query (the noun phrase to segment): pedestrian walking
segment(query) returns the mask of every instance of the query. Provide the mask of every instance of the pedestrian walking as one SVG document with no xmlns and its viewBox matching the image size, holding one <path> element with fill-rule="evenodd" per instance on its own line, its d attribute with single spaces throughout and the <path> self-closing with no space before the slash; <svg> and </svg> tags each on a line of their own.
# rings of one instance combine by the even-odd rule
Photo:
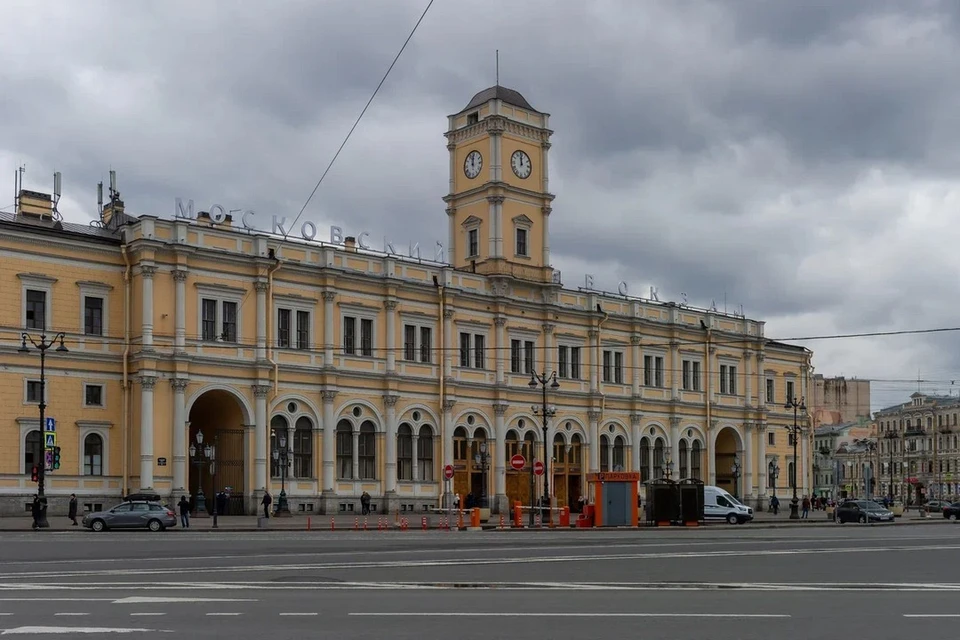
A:
<svg viewBox="0 0 960 640">
<path fill-rule="evenodd" d="M 265 491 L 261 504 L 263 507 L 264 515 L 265 519 L 270 517 L 269 510 L 272 503 L 272 498 L 269 492 Z"/>
<path fill-rule="evenodd" d="M 811 503 L 810 499 L 804 494 L 802 501 L 802 512 L 801 519 L 807 519 L 810 511 Z"/>
<path fill-rule="evenodd" d="M 177 505 L 179 511 L 181 526 L 183 528 L 189 528 L 190 524 L 190 502 L 187 500 L 185 495 L 182 495 L 180 500 Z"/>
<path fill-rule="evenodd" d="M 370 511 L 370 507 L 371 497 L 368 492 L 364 491 L 362 494 L 360 499 L 361 503 L 361 511 L 362 515 L 369 515 Z"/>
<path fill-rule="evenodd" d="M 77 498 L 75 494 L 71 494 L 69 504 L 68 514 L 68 518 L 72 520 L 72 526 L 78 526 L 77 518 L 78 508 L 78 502 Z"/>
<path fill-rule="evenodd" d="M 33 530 L 40 530 L 40 522 L 42 507 L 40 500 L 38 495 L 35 495 L 32 502 L 31 509 L 32 516 L 33 520 L 32 525 Z"/>
<path fill-rule="evenodd" d="M 776 496 L 772 496 L 770 500 L 770 507 L 774 515 L 778 515 L 779 511 L 780 501 Z"/>
</svg>

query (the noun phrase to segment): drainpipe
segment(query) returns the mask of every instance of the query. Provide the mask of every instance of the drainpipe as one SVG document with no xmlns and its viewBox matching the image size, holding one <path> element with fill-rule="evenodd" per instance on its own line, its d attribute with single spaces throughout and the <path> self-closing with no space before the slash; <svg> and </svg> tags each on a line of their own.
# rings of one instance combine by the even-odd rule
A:
<svg viewBox="0 0 960 640">
<path fill-rule="evenodd" d="M 599 430 L 603 419 L 605 408 L 605 394 L 601 391 L 602 379 L 602 361 L 601 332 L 603 324 L 608 320 L 609 316 L 602 308 L 598 302 L 597 307 L 597 311 L 603 314 L 603 318 L 598 322 L 597 331 L 597 341 L 593 357 L 594 361 L 593 363 L 597 370 L 598 389 L 601 398 L 600 413 L 600 418 L 598 421 L 598 433 L 594 435 L 597 439 L 597 445 L 598 451 L 600 443 L 599 439 L 600 435 Z M 602 461 L 598 460 L 598 471 L 602 468 Z"/>
<path fill-rule="evenodd" d="M 122 356 L 122 405 L 121 430 L 122 454 L 122 496 L 128 495 L 129 486 L 129 416 L 129 363 L 130 341 L 130 287 L 131 265 L 125 244 L 120 249 L 125 264 L 124 279 L 124 348 Z"/>
<path fill-rule="evenodd" d="M 445 457 L 445 435 L 447 427 L 445 423 L 445 411 L 443 406 L 445 401 L 445 366 L 447 354 L 446 355 L 445 332 L 445 322 L 444 318 L 445 308 L 444 286 L 440 282 L 438 278 L 434 276 L 433 281 L 438 294 L 439 317 L 438 325 L 439 329 L 439 350 L 440 356 L 438 366 L 438 378 L 440 406 L 439 416 L 440 428 L 440 454 L 441 467 L 444 463 Z"/>
<path fill-rule="evenodd" d="M 712 401 L 711 403 L 713 381 L 711 369 L 710 349 L 711 337 L 711 329 L 706 327 L 706 339 L 704 343 L 705 372 L 706 376 L 705 395 L 706 423 L 705 433 L 706 439 L 704 450 L 708 462 L 707 469 L 707 477 L 709 480 L 710 460 L 710 455 L 708 452 L 712 450 L 712 445 L 710 441 L 710 432 L 712 416 Z"/>
</svg>

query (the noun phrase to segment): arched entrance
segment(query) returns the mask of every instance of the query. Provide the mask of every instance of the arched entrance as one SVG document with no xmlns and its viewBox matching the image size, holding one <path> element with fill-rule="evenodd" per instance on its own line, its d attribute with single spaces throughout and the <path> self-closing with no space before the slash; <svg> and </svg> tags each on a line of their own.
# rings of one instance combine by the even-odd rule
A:
<svg viewBox="0 0 960 640">
<path fill-rule="evenodd" d="M 731 427 L 725 427 L 718 433 L 714 446 L 714 459 L 715 481 L 716 485 L 734 495 L 743 495 L 738 485 L 742 483 L 742 470 L 744 463 L 741 456 L 740 463 L 741 470 L 738 477 L 734 472 L 734 464 L 742 449 L 740 437 L 737 431 Z"/>
<path fill-rule="evenodd" d="M 221 501 L 217 514 L 230 515 L 241 515 L 245 513 L 244 499 L 246 488 L 245 441 L 244 427 L 246 411 L 237 397 L 228 391 L 216 389 L 202 393 L 193 403 L 189 411 L 188 450 L 188 486 L 193 502 L 202 490 L 205 498 L 207 512 L 212 512 L 217 492 L 223 491 L 229 495 L 226 501 Z M 213 445 L 214 462 L 212 466 L 205 455 L 206 445 Z M 197 433 L 202 433 L 203 444 L 197 444 Z"/>
</svg>

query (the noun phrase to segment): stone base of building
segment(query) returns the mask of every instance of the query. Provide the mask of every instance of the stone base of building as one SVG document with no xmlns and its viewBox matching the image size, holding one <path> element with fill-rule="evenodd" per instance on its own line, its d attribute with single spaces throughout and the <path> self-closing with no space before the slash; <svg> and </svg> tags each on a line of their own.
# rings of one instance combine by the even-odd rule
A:
<svg viewBox="0 0 960 640">
<path fill-rule="evenodd" d="M 31 515 L 31 506 L 33 498 L 33 494 L 18 496 L 6 496 L 0 497 L 0 517 L 27 517 Z M 111 496 L 104 495 L 100 496 L 78 496 L 78 518 L 82 517 L 84 513 L 109 509 L 121 502 L 121 498 L 115 495 Z M 59 495 L 53 496 L 47 495 L 47 519 L 55 517 L 66 518 L 69 510 L 69 495 L 63 496 Z"/>
<path fill-rule="evenodd" d="M 377 512 L 380 513 L 390 514 L 399 513 L 401 501 L 396 491 L 387 491 L 381 500 L 381 504 L 377 506 Z M 372 504 L 375 500 L 371 500 Z"/>
<path fill-rule="evenodd" d="M 511 514 L 508 495 L 503 494 L 496 494 L 490 502 L 491 512 L 497 514 L 503 514 L 508 516 Z"/>
</svg>

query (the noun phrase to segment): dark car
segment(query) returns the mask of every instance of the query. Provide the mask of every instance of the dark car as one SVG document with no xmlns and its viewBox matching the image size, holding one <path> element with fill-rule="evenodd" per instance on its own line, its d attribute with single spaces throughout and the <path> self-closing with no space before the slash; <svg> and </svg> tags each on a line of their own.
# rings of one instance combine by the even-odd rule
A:
<svg viewBox="0 0 960 640">
<path fill-rule="evenodd" d="M 107 529 L 140 529 L 144 528 L 154 531 L 160 531 L 167 528 L 176 526 L 177 520 L 175 513 L 170 509 L 157 502 L 139 501 L 126 501 L 108 510 L 90 513 L 85 515 L 82 522 L 83 526 L 96 532 L 103 531 Z"/>
<path fill-rule="evenodd" d="M 960 516 L 960 502 L 957 502 L 944 506 L 942 510 L 944 518 L 952 520 L 957 520 Z"/>
<path fill-rule="evenodd" d="M 837 522 L 841 524 L 848 522 L 857 522 L 861 523 L 874 522 L 894 522 L 894 513 L 887 509 L 875 501 L 869 500 L 847 500 L 840 505 L 835 511 L 834 517 Z"/>
</svg>

